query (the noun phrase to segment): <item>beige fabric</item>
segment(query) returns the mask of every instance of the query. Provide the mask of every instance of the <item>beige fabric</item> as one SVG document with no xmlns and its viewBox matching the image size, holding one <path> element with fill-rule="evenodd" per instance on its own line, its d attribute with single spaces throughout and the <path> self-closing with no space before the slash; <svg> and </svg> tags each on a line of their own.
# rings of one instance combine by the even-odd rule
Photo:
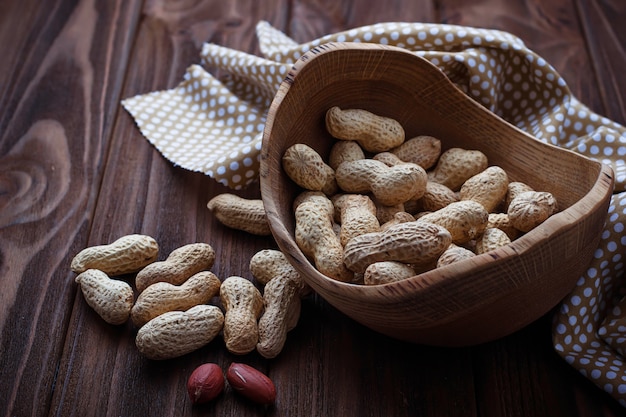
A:
<svg viewBox="0 0 626 417">
<path fill-rule="evenodd" d="M 553 339 L 555 350 L 569 363 L 626 406 L 626 365 L 623 358 L 626 338 L 626 301 L 619 301 L 624 269 L 623 255 L 626 244 L 624 225 L 626 218 L 626 170 L 623 159 L 626 154 L 626 128 L 593 112 L 572 95 L 565 81 L 548 62 L 526 47 L 521 39 L 500 31 L 440 24 L 414 23 L 382 23 L 331 34 L 301 45 L 263 21 L 256 26 L 262 57 L 206 43 L 201 52 L 201 65 L 190 65 L 183 81 L 175 88 L 124 99 L 122 104 L 130 112 L 144 136 L 171 162 L 186 169 L 203 172 L 235 190 L 245 187 L 257 179 L 262 133 L 266 112 L 277 89 L 293 63 L 311 48 L 331 41 L 380 43 L 393 45 L 413 51 L 437 65 L 468 95 L 496 114 L 541 140 L 575 151 L 610 165 L 615 172 L 616 186 L 602 240 L 593 261 L 573 292 L 563 301 L 554 321 Z M 227 75 L 219 80 L 211 74 L 216 70 Z"/>
</svg>

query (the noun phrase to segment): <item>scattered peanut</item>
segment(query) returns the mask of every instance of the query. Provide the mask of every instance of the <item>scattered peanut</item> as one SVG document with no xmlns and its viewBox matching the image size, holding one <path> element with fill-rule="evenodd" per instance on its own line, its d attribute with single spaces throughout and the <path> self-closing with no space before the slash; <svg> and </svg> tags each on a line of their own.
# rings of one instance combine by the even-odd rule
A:
<svg viewBox="0 0 626 417">
<path fill-rule="evenodd" d="M 263 298 L 259 291 L 252 282 L 242 277 L 232 276 L 225 279 L 222 284 L 220 290 L 220 299 L 226 311 L 225 315 L 223 333 L 225 343 L 228 351 L 235 354 L 246 354 L 254 350 L 258 341 L 259 334 L 257 321 L 261 314 L 263 309 Z"/>
<path fill-rule="evenodd" d="M 222 329 L 224 324 L 224 316 L 222 312 L 217 306 L 200 304 L 184 312 L 180 311 L 173 311 L 167 312 L 151 320 L 140 328 L 136 336 L 136 345 L 140 352 L 149 359 L 162 360 L 181 356 L 194 351 L 210 343 L 219 333 Z"/>
<path fill-rule="evenodd" d="M 211 363 L 206 363 L 197 367 L 192 373 L 188 379 L 187 384 L 187 390 L 190 398 L 193 404 L 201 404 L 209 402 L 218 397 L 224 389 L 225 385 L 225 380 L 221 369 L 217 364 Z"/>
<path fill-rule="evenodd" d="M 259 332 L 259 338 L 256 348 L 260 355 L 268 359 L 276 357 L 282 350 L 286 341 L 287 333 L 296 326 L 300 316 L 301 304 L 301 297 L 308 293 L 309 288 L 300 275 L 287 260 L 284 254 L 277 250 L 266 249 L 258 252 L 253 256 L 250 262 L 250 270 L 257 281 L 264 283 L 265 287 L 263 292 L 264 310 L 259 320 L 258 326 Z"/>
<path fill-rule="evenodd" d="M 325 121 L 328 132 L 334 137 L 341 140 L 355 140 L 366 151 L 376 153 L 386 151 L 398 146 L 404 142 L 405 138 L 405 133 L 402 125 L 393 119 L 377 115 L 368 111 L 361 109 L 349 109 L 343 110 L 336 106 L 331 108 L 327 111 Z"/>
<path fill-rule="evenodd" d="M 128 319 L 130 315 L 134 300 L 133 290 L 129 284 L 123 281 L 111 279 L 105 272 L 95 269 L 88 269 L 75 277 L 75 282 L 79 285 L 86 302 L 95 312 L 109 324 L 117 325 L 125 323 Z"/>
<path fill-rule="evenodd" d="M 181 285 L 174 285 L 167 282 L 157 282 L 147 287 L 138 297 L 131 311 L 131 319 L 136 326 L 141 327 L 150 320 L 166 312 L 176 310 L 184 311 L 196 305 L 206 303 L 219 292 L 221 283 L 218 277 L 210 271 L 202 271 L 193 275 L 189 278 Z"/>
<path fill-rule="evenodd" d="M 264 405 L 268 405 L 275 402 L 276 394 L 275 386 L 269 377 L 252 367 L 242 363 L 232 363 L 227 370 L 226 377 L 233 390 L 238 393 L 254 402 Z"/>
<path fill-rule="evenodd" d="M 203 270 L 210 269 L 215 261 L 215 251 L 208 243 L 193 243 L 182 246 L 176 249 L 170 253 L 166 260 L 152 263 L 137 273 L 135 282 L 137 290 L 140 292 L 144 290 L 149 286 L 157 282 L 168 282 L 174 285 L 180 285 L 191 276 Z"/>
<path fill-rule="evenodd" d="M 443 227 L 433 223 L 413 221 L 392 226 L 382 232 L 365 234 L 352 238 L 345 247 L 344 263 L 349 269 L 360 273 L 365 271 L 367 266 L 375 262 L 386 261 L 396 261 L 409 264 L 427 264 L 436 260 L 450 244 L 452 239 L 450 233 Z"/>
<path fill-rule="evenodd" d="M 73 259 L 71 263 L 71 270 L 77 273 L 81 273 L 89 269 L 98 269 L 110 276 L 122 275 L 136 272 L 156 260 L 159 248 L 157 242 L 150 236 L 138 234 L 132 234 L 121 237 L 112 243 L 105 245 L 94 246 L 86 248 L 79 252 Z"/>
<path fill-rule="evenodd" d="M 302 285 L 305 285 L 299 274 L 289 262 L 282 251 L 271 249 L 263 249 L 254 254 L 250 261 L 249 266 L 250 272 L 258 283 L 265 286 L 269 281 L 278 276 L 286 276 L 295 281 L 301 281 Z"/>
<path fill-rule="evenodd" d="M 215 216 L 218 221 L 224 225 L 232 229 L 244 231 L 251 234 L 262 236 L 269 236 L 271 233 L 267 219 L 263 203 L 261 199 L 246 199 L 230 193 L 223 193 L 214 197 L 208 202 L 207 207 Z"/>
</svg>

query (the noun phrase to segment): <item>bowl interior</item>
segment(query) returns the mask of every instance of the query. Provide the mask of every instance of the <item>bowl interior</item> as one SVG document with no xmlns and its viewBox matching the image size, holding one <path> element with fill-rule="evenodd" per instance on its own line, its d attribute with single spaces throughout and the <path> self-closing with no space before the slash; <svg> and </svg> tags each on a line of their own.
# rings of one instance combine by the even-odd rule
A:
<svg viewBox="0 0 626 417">
<path fill-rule="evenodd" d="M 281 86 L 268 113 L 261 157 L 261 192 L 272 231 L 279 246 L 312 287 L 332 304 L 359 322 L 393 336 L 413 340 L 420 327 L 434 327 L 457 320 L 459 316 L 479 312 L 496 299 L 503 300 L 513 292 L 533 297 L 538 290 L 535 278 L 546 270 L 555 270 L 557 263 L 571 260 L 562 277 L 544 287 L 544 291 L 553 291 L 530 312 L 532 321 L 555 305 L 572 287 L 590 254 L 580 253 L 583 248 L 588 251 L 600 234 L 602 210 L 605 214 L 613 179 L 606 167 L 573 152 L 542 143 L 497 117 L 456 88 L 440 70 L 421 57 L 402 49 L 382 45 L 334 43 L 321 46 L 309 52 L 299 60 Z M 319 273 L 294 242 L 293 198 L 301 191 L 282 171 L 280 160 L 285 150 L 294 143 L 304 143 L 314 148 L 326 159 L 334 140 L 326 131 L 324 117 L 327 109 L 335 105 L 345 108 L 362 108 L 397 120 L 404 126 L 408 138 L 419 135 L 431 135 L 442 140 L 442 149 L 454 147 L 480 150 L 488 156 L 490 165 L 499 165 L 507 171 L 511 181 L 523 181 L 536 189 L 553 193 L 557 198 L 560 212 L 539 228 L 516 240 L 510 247 L 489 255 L 482 255 L 471 261 L 429 272 L 398 283 L 370 287 L 338 282 Z M 396 324 L 382 324 L 380 316 L 389 305 L 406 303 L 406 311 L 413 315 L 412 325 L 399 313 Z M 531 265 L 519 255 L 536 247 L 539 241 L 543 243 L 542 255 L 533 256 Z M 547 239 L 560 236 L 561 253 L 553 252 Z M 502 274 L 516 267 L 526 270 L 503 280 Z M 574 226 L 580 242 L 573 244 L 568 240 Z M 509 326 L 514 330 L 524 324 L 524 318 Z M 467 275 L 473 276 L 472 290 L 468 292 Z M 579 262 L 570 263 L 575 254 Z"/>
</svg>

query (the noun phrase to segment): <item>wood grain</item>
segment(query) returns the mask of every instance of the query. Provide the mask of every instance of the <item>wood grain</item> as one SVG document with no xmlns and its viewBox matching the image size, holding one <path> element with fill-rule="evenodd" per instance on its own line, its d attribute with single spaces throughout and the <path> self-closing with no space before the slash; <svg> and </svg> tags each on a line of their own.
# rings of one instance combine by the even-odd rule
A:
<svg viewBox="0 0 626 417">
<path fill-rule="evenodd" d="M 579 15 L 572 0 L 553 2 L 526 0 L 511 2 L 504 0 L 485 2 L 477 0 L 464 1 L 460 0 L 450 0 L 441 3 L 441 19 L 447 23 L 482 27 L 507 31 L 521 38 L 529 49 L 537 53 L 548 61 L 564 79 L 575 94 L 584 102 L 592 104 L 596 96 L 592 90 L 593 86 L 580 74 L 593 72 L 592 64 L 585 45 L 586 40 L 579 24 Z"/>
<path fill-rule="evenodd" d="M 213 271 L 222 279 L 233 274 L 250 278 L 247 261 L 258 249 L 276 246 L 272 239 L 253 237 L 225 228 L 209 215 L 206 204 L 212 196 L 229 190 L 201 174 L 184 171 L 168 162 L 142 137 L 130 116 L 120 107 L 120 99 L 177 85 L 189 64 L 198 63 L 201 43 L 210 42 L 258 54 L 255 25 L 263 19 L 302 43 L 331 32 L 383 21 L 425 21 L 498 28 L 516 34 L 557 68 L 580 98 L 596 110 L 623 122 L 626 118 L 623 98 L 626 92 L 622 72 L 626 39 L 622 1 L 557 0 L 551 3 L 529 0 L 396 0 L 373 3 L 367 0 L 237 0 L 233 1 L 203 0 L 52 0 L 44 2 L 7 0 L 0 2 L 0 38 L 3 54 L 0 63 L 0 416 L 196 415 L 248 416 L 345 415 L 382 416 L 623 416 L 624 408 L 556 356 L 550 344 L 550 314 L 510 337 L 473 348 L 439 349 L 401 342 L 379 335 L 349 319 L 316 295 L 305 300 L 301 320 L 278 359 L 266 360 L 255 354 L 239 357 L 227 353 L 220 338 L 195 353 L 171 361 L 153 362 L 139 356 L 134 345 L 135 330 L 131 325 L 111 326 L 100 321 L 78 293 L 68 266 L 73 255 L 88 245 L 107 243 L 126 233 L 141 232 L 153 235 L 161 246 L 161 257 L 185 243 L 202 240 L 213 244 L 218 255 Z M 267 409 L 244 401 L 227 388 L 219 400 L 204 407 L 192 407 L 184 389 L 186 379 L 196 365 L 209 360 L 226 368 L 233 360 L 248 363 L 270 374 L 278 388 L 277 404 Z M 257 183 L 240 194 L 247 197 L 259 197 Z"/>
<path fill-rule="evenodd" d="M 622 77 L 616 75 L 626 64 L 626 53 L 625 48 L 626 36 L 622 27 L 626 17 L 626 6 L 623 2 L 615 1 L 600 3 L 581 0 L 577 0 L 575 4 L 581 21 L 581 26 L 589 56 L 591 67 L 597 86 L 591 97 L 582 97 L 584 103 L 590 102 L 593 109 L 615 121 L 622 124 L 626 124 L 626 100 L 620 91 L 624 91 L 626 80 Z M 603 48 L 597 48 L 600 44 Z"/>
<path fill-rule="evenodd" d="M 10 86 L 3 97 L 2 127 L 2 202 L 0 244 L 0 273 L 3 291 L 0 313 L 2 377 L 0 383 L 0 407 L 7 415 L 44 415 L 48 412 L 60 357 L 68 329 L 75 289 L 67 267 L 70 254 L 86 244 L 89 219 L 95 205 L 110 132 L 107 122 L 117 110 L 124 66 L 112 65 L 112 56 L 122 59 L 132 31 L 118 32 L 113 29 L 119 24 L 132 30 L 134 2 L 125 2 L 123 13 L 120 4 L 111 2 L 108 8 L 97 9 L 94 1 L 88 1 L 75 5 L 64 2 L 48 2 L 45 9 L 27 3 L 20 9 L 27 26 L 20 26 L 20 15 L 6 17 L 6 27 L 17 25 L 12 33 L 5 33 L 4 42 L 21 46 L 0 84 Z"/>
</svg>

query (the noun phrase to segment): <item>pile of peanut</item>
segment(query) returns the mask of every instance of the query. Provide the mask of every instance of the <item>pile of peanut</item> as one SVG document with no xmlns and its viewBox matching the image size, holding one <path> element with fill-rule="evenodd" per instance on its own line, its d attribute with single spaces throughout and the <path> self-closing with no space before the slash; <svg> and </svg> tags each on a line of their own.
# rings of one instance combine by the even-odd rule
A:
<svg viewBox="0 0 626 417">
<path fill-rule="evenodd" d="M 258 251 L 250 261 L 250 270 L 256 281 L 233 275 L 221 281 L 211 270 L 216 256 L 214 249 L 207 243 L 192 243 L 176 248 L 164 261 L 157 261 L 159 247 L 155 239 L 147 235 L 133 234 L 124 236 L 109 244 L 89 247 L 79 252 L 72 260 L 71 269 L 78 274 L 75 278 L 88 305 L 107 323 L 120 326 L 130 320 L 137 329 L 136 344 L 139 351 L 149 359 L 160 360 L 182 356 L 206 345 L 221 333 L 228 352 L 241 355 L 256 351 L 265 358 L 272 358 L 278 355 L 284 346 L 287 332 L 294 328 L 300 315 L 301 298 L 310 290 L 280 251 L 269 249 Z M 134 275 L 135 290 L 126 280 L 116 278 Z"/>
<path fill-rule="evenodd" d="M 296 244 L 322 274 L 340 281 L 374 285 L 398 281 L 426 271 L 502 247 L 540 224 L 557 211 L 557 201 L 550 192 L 533 190 L 529 185 L 518 181 L 510 181 L 504 169 L 490 164 L 485 154 L 477 150 L 450 148 L 443 152 L 440 140 L 431 136 L 418 136 L 407 140 L 402 126 L 395 120 L 360 109 L 344 109 L 333 107 L 327 111 L 325 121 L 328 132 L 337 140 L 332 147 L 327 162 L 311 147 L 300 143 L 287 148 L 282 158 L 283 170 L 303 191 L 294 200 Z"/>
</svg>

